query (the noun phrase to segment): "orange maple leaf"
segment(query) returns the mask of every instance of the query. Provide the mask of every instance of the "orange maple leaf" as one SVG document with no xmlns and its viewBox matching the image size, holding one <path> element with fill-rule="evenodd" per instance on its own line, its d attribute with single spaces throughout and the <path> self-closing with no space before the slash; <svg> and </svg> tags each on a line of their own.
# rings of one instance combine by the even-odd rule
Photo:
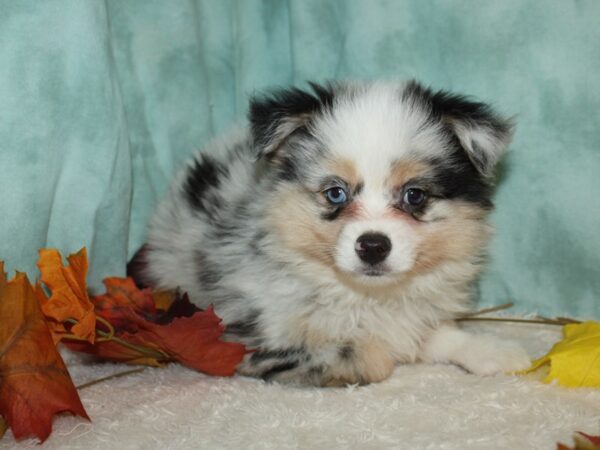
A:
<svg viewBox="0 0 600 450">
<path fill-rule="evenodd" d="M 63 361 L 55 346 L 35 295 L 33 288 L 24 274 L 18 273 L 13 280 L 7 281 L 3 269 L 3 265 L 0 261 L 0 351 L 0 414 L 7 422 L 17 440 L 34 434 L 43 442 L 51 432 L 53 415 L 62 412 L 70 412 L 89 420 Z"/>
<path fill-rule="evenodd" d="M 41 304 L 42 311 L 49 320 L 49 326 L 55 342 L 61 339 L 65 332 L 64 324 L 71 319 L 78 322 L 71 327 L 69 333 L 93 343 L 95 338 L 96 322 L 96 316 L 94 312 L 94 307 L 90 300 L 87 291 L 86 278 L 88 267 L 87 252 L 84 246 L 78 253 L 71 255 L 67 258 L 69 265 L 63 266 L 61 255 L 56 249 L 42 249 L 39 253 L 38 267 L 41 273 L 41 281 L 51 290 L 52 296 L 48 299 L 39 287 L 37 294 Z"/>
</svg>

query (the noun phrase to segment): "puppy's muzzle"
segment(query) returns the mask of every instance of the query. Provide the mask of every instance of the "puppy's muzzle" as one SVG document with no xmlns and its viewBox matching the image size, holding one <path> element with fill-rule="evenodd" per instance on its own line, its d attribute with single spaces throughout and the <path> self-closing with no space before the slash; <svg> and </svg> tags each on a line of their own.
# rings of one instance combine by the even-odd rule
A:
<svg viewBox="0 0 600 450">
<path fill-rule="evenodd" d="M 359 258 L 364 262 L 371 265 L 375 265 L 385 260 L 389 254 L 392 247 L 390 239 L 386 236 L 380 233 L 367 233 L 358 237 L 355 243 L 355 250 Z"/>
</svg>

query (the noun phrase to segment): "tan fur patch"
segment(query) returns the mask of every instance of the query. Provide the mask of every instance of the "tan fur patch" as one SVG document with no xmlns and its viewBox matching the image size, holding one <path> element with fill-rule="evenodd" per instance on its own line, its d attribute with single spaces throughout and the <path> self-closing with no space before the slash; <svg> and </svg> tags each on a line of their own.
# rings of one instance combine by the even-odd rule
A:
<svg viewBox="0 0 600 450">
<path fill-rule="evenodd" d="M 331 174 L 335 175 L 339 177 L 348 183 L 352 188 L 356 188 L 356 187 L 361 181 L 359 173 L 356 166 L 352 161 L 345 159 L 335 159 L 328 163 L 327 167 Z"/>
<path fill-rule="evenodd" d="M 398 297 L 398 291 L 406 281 L 404 275 L 395 279 L 389 279 L 386 283 L 376 284 L 375 283 L 371 284 L 361 283 L 356 279 L 354 274 L 348 273 L 335 268 L 335 273 L 337 280 L 354 291 L 368 297 L 382 299 L 393 299 Z"/>
<path fill-rule="evenodd" d="M 384 380 L 390 376 L 394 369 L 396 362 L 391 355 L 392 353 L 388 345 L 380 339 L 371 337 L 356 343 L 352 348 L 352 355 L 349 361 L 340 361 L 338 364 L 330 366 L 325 375 L 324 380 L 324 385 L 328 387 L 339 387 L 348 384 L 359 384 L 363 385 Z"/>
<path fill-rule="evenodd" d="M 323 378 L 323 386 L 334 387 L 343 386 L 347 384 L 366 384 L 381 381 L 389 377 L 393 370 L 396 363 L 389 345 L 381 339 L 371 335 L 348 342 L 347 344 L 351 349 L 351 354 L 347 360 L 340 360 L 337 364 L 329 366 Z M 295 321 L 290 328 L 296 331 L 292 339 L 299 339 L 304 345 L 317 351 L 329 348 L 339 350 L 343 345 L 338 336 L 332 336 L 325 331 L 310 326 L 310 316 Z"/>
<path fill-rule="evenodd" d="M 393 370 L 396 362 L 391 355 L 392 353 L 387 343 L 376 337 L 371 337 L 363 341 L 358 343 L 356 350 L 356 360 L 354 364 L 362 382 L 365 383 L 379 382 L 389 377 Z"/>
<path fill-rule="evenodd" d="M 438 220 L 420 223 L 417 227 L 421 237 L 418 249 L 416 263 L 408 275 L 412 276 L 432 271 L 441 264 L 445 262 L 467 260 L 472 259 L 482 251 L 491 233 L 491 228 L 483 220 L 487 214 L 486 210 L 476 205 L 467 202 L 451 201 L 439 207 L 449 209 L 443 219 L 440 215 Z"/>
<path fill-rule="evenodd" d="M 279 194 L 279 201 L 267 211 L 267 220 L 275 231 L 285 247 L 299 253 L 308 259 L 319 262 L 328 267 L 333 267 L 335 250 L 337 239 L 344 222 L 340 220 L 325 222 L 320 219 L 320 213 L 315 200 L 306 195 L 305 191 L 290 186 L 283 189 Z"/>
<path fill-rule="evenodd" d="M 386 181 L 386 183 L 390 189 L 397 188 L 402 186 L 412 179 L 426 175 L 431 169 L 431 167 L 425 163 L 414 159 L 403 159 L 395 163 L 392 168 L 389 176 Z"/>
</svg>

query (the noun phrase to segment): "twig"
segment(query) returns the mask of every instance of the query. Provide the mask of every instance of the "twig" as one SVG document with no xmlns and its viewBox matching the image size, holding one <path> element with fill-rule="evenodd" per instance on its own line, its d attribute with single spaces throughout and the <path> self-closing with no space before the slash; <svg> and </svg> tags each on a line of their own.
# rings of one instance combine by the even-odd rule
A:
<svg viewBox="0 0 600 450">
<path fill-rule="evenodd" d="M 462 315 L 461 314 L 461 319 L 473 317 L 492 312 L 495 312 L 511 308 L 514 304 L 513 302 L 509 302 L 493 307 L 485 308 L 474 312 L 466 313 Z"/>
<path fill-rule="evenodd" d="M 142 355 L 142 356 L 146 356 L 157 360 L 159 363 L 168 361 L 168 355 L 160 350 L 158 349 L 153 349 L 149 347 L 145 347 L 140 345 L 133 344 L 117 337 L 113 336 L 110 340 L 121 345 L 130 349 L 136 351 Z"/>
<path fill-rule="evenodd" d="M 458 321 L 482 321 L 505 322 L 537 324 L 550 325 L 557 325 L 561 326 L 573 323 L 581 323 L 581 321 L 575 319 L 564 317 L 558 317 L 553 319 L 541 316 L 537 316 L 531 319 L 526 319 L 503 317 L 479 317 L 480 315 L 492 312 L 495 312 L 507 309 L 513 306 L 515 304 L 511 302 L 503 304 L 494 307 L 486 308 L 470 313 L 465 314 L 456 319 Z"/>
<path fill-rule="evenodd" d="M 112 379 L 118 378 L 132 374 L 141 372 L 146 369 L 145 367 L 141 368 L 133 369 L 117 373 L 101 378 L 84 383 L 75 387 L 80 390 L 105 381 Z"/>
<path fill-rule="evenodd" d="M 573 319 L 569 319 L 568 321 L 556 319 L 538 318 L 540 319 L 525 319 L 511 318 L 489 317 L 463 317 L 455 320 L 459 321 L 485 321 L 504 322 L 525 323 L 534 324 L 553 325 L 557 325 L 561 326 L 572 323 L 582 323 Z"/>
</svg>

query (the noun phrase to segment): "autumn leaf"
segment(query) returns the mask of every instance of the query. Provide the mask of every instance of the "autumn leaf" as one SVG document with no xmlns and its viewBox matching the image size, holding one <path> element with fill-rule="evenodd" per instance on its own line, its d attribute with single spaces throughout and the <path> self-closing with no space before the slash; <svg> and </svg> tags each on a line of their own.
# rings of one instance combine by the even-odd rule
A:
<svg viewBox="0 0 600 450">
<path fill-rule="evenodd" d="M 553 346 L 547 355 L 534 361 L 531 367 L 523 373 L 532 372 L 546 365 L 551 365 L 547 376 L 543 381 L 547 383 L 555 381 L 561 385 L 568 387 L 600 387 L 600 323 L 592 321 L 569 324 L 563 327 L 564 339 Z"/>
<path fill-rule="evenodd" d="M 210 375 L 223 376 L 234 375 L 236 366 L 243 358 L 246 352 L 244 345 L 219 340 L 225 328 L 212 308 L 202 311 L 189 302 L 187 295 L 179 296 L 174 294 L 167 311 L 159 310 L 154 303 L 152 292 L 148 289 L 139 290 L 131 279 L 108 278 L 104 281 L 107 293 L 92 298 L 98 316 L 108 321 L 114 328 L 114 338 L 103 340 L 99 340 L 93 345 L 82 342 L 67 342 L 68 347 L 73 350 L 86 352 L 102 358 L 134 364 L 142 364 L 158 366 L 175 361 Z M 166 306 L 170 302 L 165 300 L 165 293 L 160 293 L 161 303 Z"/>
<path fill-rule="evenodd" d="M 33 288 L 24 274 L 18 273 L 13 280 L 7 281 L 3 269 L 3 265 L 0 263 L 0 339 L 0 414 L 12 430 L 14 436 L 17 440 L 33 435 L 44 441 L 51 432 L 53 416 L 58 413 L 67 412 L 89 419 L 84 409 L 64 363 L 55 346 L 41 310 Z"/>
<path fill-rule="evenodd" d="M 584 438 L 592 443 L 597 446 L 600 447 L 600 436 L 592 436 L 582 432 L 578 432 L 579 435 L 583 436 L 583 438 Z"/>
<path fill-rule="evenodd" d="M 575 447 L 570 447 L 561 443 L 557 444 L 557 450 L 600 450 L 600 436 L 592 436 L 582 432 L 578 432 L 574 435 Z"/>
<path fill-rule="evenodd" d="M 1 415 L 0 418 L 0 438 L 1 440 L 5 433 L 8 428 L 8 425 Z"/>
<path fill-rule="evenodd" d="M 176 299 L 178 294 L 171 291 L 153 291 L 152 294 L 156 310 L 165 311 L 169 310 L 171 306 Z"/>
<path fill-rule="evenodd" d="M 139 324 L 139 331 L 126 337 L 128 341 L 142 345 L 146 343 L 159 343 L 159 348 L 168 354 L 171 359 L 189 367 L 207 374 L 217 376 L 232 376 L 235 372 L 236 367 L 246 353 L 245 347 L 237 343 L 224 342 L 219 339 L 225 328 L 210 306 L 207 310 L 198 312 L 190 317 L 179 317 L 164 326 L 145 321 Z"/>
<path fill-rule="evenodd" d="M 46 325 L 47 325 L 54 343 L 56 345 L 58 344 L 64 335 L 68 333 L 67 328 L 64 323 L 54 320 L 50 318 L 46 318 Z M 37 299 L 40 306 L 41 307 L 47 303 L 49 299 L 40 282 L 38 282 L 34 287 L 34 294 Z"/>
<path fill-rule="evenodd" d="M 71 320 L 77 321 L 68 331 L 68 332 L 93 344 L 95 338 L 96 318 L 93 305 L 90 301 L 87 291 L 86 278 L 88 267 L 86 248 L 82 248 L 78 253 L 71 255 L 67 258 L 69 265 L 63 266 L 61 255 L 56 249 L 42 249 L 39 253 L 38 267 L 41 273 L 41 280 L 51 291 L 51 297 L 45 299 L 38 291 L 38 298 L 41 302 L 42 311 L 49 320 L 49 326 L 55 341 L 60 340 L 65 332 L 64 324 Z"/>
<path fill-rule="evenodd" d="M 153 297 L 150 289 L 138 289 L 132 279 L 126 278 L 109 277 L 103 281 L 107 293 L 99 295 L 93 297 L 93 303 L 96 314 L 100 315 L 111 323 L 116 329 L 122 329 L 134 325 L 129 323 L 129 317 L 128 312 L 133 311 L 137 314 L 146 317 L 151 317 L 155 316 L 157 311 Z"/>
</svg>

